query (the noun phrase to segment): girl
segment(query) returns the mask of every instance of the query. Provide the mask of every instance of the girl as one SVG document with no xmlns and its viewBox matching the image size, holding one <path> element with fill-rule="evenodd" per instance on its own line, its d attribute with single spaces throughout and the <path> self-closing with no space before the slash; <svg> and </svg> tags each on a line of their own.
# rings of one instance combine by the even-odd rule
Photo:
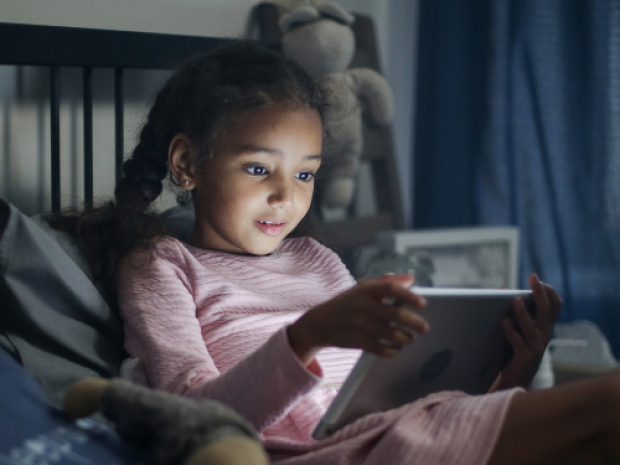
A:
<svg viewBox="0 0 620 465">
<path fill-rule="evenodd" d="M 251 43 L 236 43 L 190 61 L 168 81 L 156 98 L 131 158 L 124 163 L 124 177 L 117 186 L 114 203 L 85 214 L 73 225 L 79 241 L 100 277 L 115 287 L 126 332 L 126 347 L 132 358 L 125 369 L 153 388 L 195 399 L 215 399 L 235 409 L 259 432 L 271 461 L 287 464 L 458 463 L 462 464 L 581 463 L 617 463 L 620 459 L 619 379 L 617 373 L 584 382 L 526 394 L 522 388 L 532 379 L 547 343 L 561 302 L 553 288 L 532 275 L 529 280 L 538 310 L 538 319 L 533 323 L 520 300 L 514 302 L 520 333 L 506 320 L 505 329 L 515 354 L 488 395 L 470 396 L 456 392 L 439 393 L 400 408 L 364 417 L 323 441 L 311 440 L 311 433 L 362 349 L 383 356 L 392 356 L 414 339 L 411 334 L 430 330 L 423 316 L 424 299 L 408 291 L 411 276 L 386 276 L 356 284 L 336 254 L 309 237 L 294 237 L 309 212 L 324 139 L 323 120 L 330 109 L 324 107 L 320 90 L 302 70 L 279 55 Z M 162 190 L 162 181 L 168 174 L 191 195 L 196 215 L 195 228 L 185 243 L 165 236 L 165 224 L 148 208 Z"/>
</svg>

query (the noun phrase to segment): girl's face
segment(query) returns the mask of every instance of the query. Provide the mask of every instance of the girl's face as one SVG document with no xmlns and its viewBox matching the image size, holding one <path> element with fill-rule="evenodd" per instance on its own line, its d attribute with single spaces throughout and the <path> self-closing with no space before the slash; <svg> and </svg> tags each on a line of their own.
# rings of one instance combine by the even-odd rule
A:
<svg viewBox="0 0 620 465">
<path fill-rule="evenodd" d="M 196 213 L 196 223 L 188 243 L 199 247 L 235 253 L 264 255 L 271 253 L 298 224 L 309 210 L 314 188 L 314 177 L 320 165 L 323 135 L 320 117 L 314 109 L 291 109 L 281 105 L 273 105 L 268 108 L 251 111 L 239 117 L 219 139 L 212 158 L 195 172 L 193 198 Z"/>
</svg>

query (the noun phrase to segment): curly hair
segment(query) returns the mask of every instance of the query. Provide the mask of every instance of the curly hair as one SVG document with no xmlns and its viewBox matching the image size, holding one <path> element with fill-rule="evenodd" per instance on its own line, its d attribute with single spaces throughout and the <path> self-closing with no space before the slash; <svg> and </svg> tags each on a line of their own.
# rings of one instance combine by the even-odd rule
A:
<svg viewBox="0 0 620 465">
<path fill-rule="evenodd" d="M 280 54 L 251 41 L 239 40 L 219 47 L 208 53 L 196 56 L 172 75 L 156 96 L 145 123 L 140 132 L 139 141 L 131 155 L 123 164 L 122 177 L 115 188 L 113 200 L 96 207 L 87 207 L 82 211 L 51 215 L 46 218 L 49 224 L 72 235 L 91 266 L 95 278 L 101 281 L 107 290 L 113 295 L 118 265 L 125 256 L 139 248 L 151 250 L 156 241 L 168 233 L 166 225 L 151 204 L 162 192 L 164 179 L 168 176 L 174 181 L 168 166 L 168 152 L 170 143 L 175 135 L 182 133 L 188 136 L 197 151 L 196 166 L 201 166 L 212 154 L 217 139 L 240 114 L 249 110 L 267 107 L 277 101 L 296 108 L 304 107 L 316 110 L 323 121 L 324 101 L 322 92 L 312 79 L 297 65 Z M 295 231 L 296 235 L 308 235 L 312 228 L 314 207 Z"/>
</svg>

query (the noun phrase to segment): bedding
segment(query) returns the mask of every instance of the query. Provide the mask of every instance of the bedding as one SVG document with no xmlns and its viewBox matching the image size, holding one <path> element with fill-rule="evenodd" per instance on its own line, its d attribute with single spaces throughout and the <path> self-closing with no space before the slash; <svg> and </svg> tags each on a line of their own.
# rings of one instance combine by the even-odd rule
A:
<svg viewBox="0 0 620 465">
<path fill-rule="evenodd" d="M 86 262 L 69 236 L 51 228 L 39 218 L 29 218 L 8 202 L 0 199 L 0 316 L 0 345 L 34 377 L 53 406 L 60 406 L 64 392 L 75 379 L 89 376 L 112 377 L 119 373 L 120 365 L 127 355 L 123 348 L 123 334 L 121 320 L 96 283 Z M 168 222 L 173 236 L 183 240 L 189 235 L 194 222 L 193 207 L 178 205 L 161 214 Z"/>
<path fill-rule="evenodd" d="M 40 220 L 29 218 L 8 202 L 0 199 L 0 301 L 3 307 L 0 311 L 0 345 L 34 377 L 51 403 L 56 406 L 60 405 L 64 391 L 77 378 L 89 376 L 111 377 L 117 373 L 124 357 L 122 324 L 119 317 L 110 307 L 93 281 L 87 266 L 68 237 L 62 233 L 50 230 Z"/>
<path fill-rule="evenodd" d="M 167 222 L 169 231 L 171 236 L 177 239 L 185 242 L 191 233 L 195 220 L 195 214 L 192 202 L 190 203 L 173 207 L 166 210 L 161 213 L 161 217 Z"/>
</svg>

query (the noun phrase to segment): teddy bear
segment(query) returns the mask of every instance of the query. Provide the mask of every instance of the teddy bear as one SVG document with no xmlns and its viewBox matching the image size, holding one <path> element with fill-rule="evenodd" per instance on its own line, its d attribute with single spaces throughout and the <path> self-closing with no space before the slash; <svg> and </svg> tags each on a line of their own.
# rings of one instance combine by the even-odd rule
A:
<svg viewBox="0 0 620 465">
<path fill-rule="evenodd" d="M 321 206 L 329 209 L 345 211 L 354 198 L 356 177 L 363 148 L 363 112 L 367 112 L 374 122 L 381 124 L 392 123 L 394 111 L 392 94 L 386 79 L 375 70 L 368 68 L 348 68 L 353 58 L 355 50 L 355 36 L 351 27 L 355 17 L 337 4 L 323 2 L 312 4 L 308 2 L 282 15 L 278 23 L 282 33 L 282 50 L 286 56 L 297 63 L 318 82 L 325 95 L 326 104 L 324 118 L 326 138 L 323 154 L 327 174 L 321 185 Z"/>
<path fill-rule="evenodd" d="M 269 465 L 269 460 L 258 434 L 250 424 L 230 408 L 213 400 L 198 400 L 182 398 L 169 393 L 144 387 L 123 379 L 83 378 L 74 383 L 65 394 L 63 405 L 64 414 L 69 419 L 77 419 L 96 414 L 113 424 L 118 435 L 144 452 L 146 463 L 152 465 Z"/>
</svg>

